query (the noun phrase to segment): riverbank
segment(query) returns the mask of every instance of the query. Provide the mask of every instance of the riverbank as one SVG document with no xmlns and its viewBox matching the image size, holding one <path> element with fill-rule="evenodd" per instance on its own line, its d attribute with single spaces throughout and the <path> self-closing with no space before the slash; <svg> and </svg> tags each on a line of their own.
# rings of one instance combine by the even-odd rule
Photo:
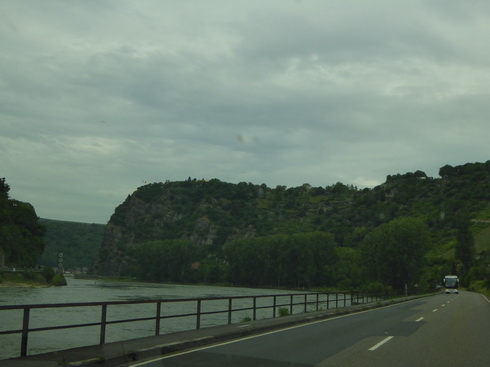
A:
<svg viewBox="0 0 490 367">
<path fill-rule="evenodd" d="M 62 274 L 52 274 L 45 272 L 20 272 L 16 273 L 10 272 L 0 272 L 0 288 L 37 288 L 57 286 L 63 286 L 67 285 L 66 280 Z"/>
</svg>

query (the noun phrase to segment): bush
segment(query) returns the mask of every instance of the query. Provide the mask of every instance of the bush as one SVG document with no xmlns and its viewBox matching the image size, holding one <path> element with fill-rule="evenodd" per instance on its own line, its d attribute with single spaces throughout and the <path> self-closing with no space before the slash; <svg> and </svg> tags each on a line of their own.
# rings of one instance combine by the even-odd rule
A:
<svg viewBox="0 0 490 367">
<path fill-rule="evenodd" d="M 280 307 L 278 311 L 280 317 L 287 316 L 290 314 L 288 309 L 284 307 Z"/>
<path fill-rule="evenodd" d="M 29 271 L 25 271 L 27 272 L 22 273 L 22 277 L 26 280 L 32 281 L 36 283 L 45 283 L 45 280 L 42 274 L 38 272 Z"/>
<path fill-rule="evenodd" d="M 52 280 L 51 284 L 57 286 L 63 286 L 67 285 L 67 284 L 66 280 L 62 274 L 55 274 Z"/>
<path fill-rule="evenodd" d="M 47 267 L 43 269 L 42 274 L 48 283 L 50 283 L 55 275 L 56 274 L 53 268 L 51 267 Z"/>
</svg>

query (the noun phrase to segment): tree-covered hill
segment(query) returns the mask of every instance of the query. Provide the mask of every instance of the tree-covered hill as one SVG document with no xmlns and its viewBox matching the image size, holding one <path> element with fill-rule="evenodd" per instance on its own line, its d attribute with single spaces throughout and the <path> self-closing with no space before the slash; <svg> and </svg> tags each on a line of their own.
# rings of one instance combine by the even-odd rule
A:
<svg viewBox="0 0 490 367">
<path fill-rule="evenodd" d="M 372 189 L 361 189 L 340 183 L 324 187 L 313 187 L 308 184 L 291 188 L 279 185 L 275 188 L 243 182 L 236 184 L 223 182 L 217 179 L 205 180 L 190 179 L 177 182 L 154 183 L 140 187 L 116 208 L 107 226 L 98 260 L 98 272 L 105 274 L 118 275 L 127 274 L 152 279 L 151 266 L 143 262 L 147 256 L 161 257 L 160 263 L 163 268 L 170 258 L 180 261 L 181 267 L 160 275 L 158 280 L 201 281 L 232 281 L 236 283 L 266 285 L 271 282 L 236 278 L 238 247 L 254 249 L 245 253 L 249 260 L 240 262 L 247 266 L 260 259 L 256 256 L 278 256 L 279 243 L 290 243 L 281 250 L 300 260 L 301 248 L 307 248 L 308 236 L 296 237 L 300 234 L 323 233 L 326 245 L 336 248 L 322 268 L 314 271 L 324 273 L 324 283 L 336 286 L 342 273 L 345 286 L 359 284 L 364 276 L 376 273 L 367 271 L 368 264 L 362 264 L 362 250 L 376 234 L 369 235 L 376 231 L 392 233 L 394 228 L 427 228 L 427 245 L 423 248 L 426 260 L 417 266 L 425 266 L 426 283 L 436 282 L 441 273 L 455 271 L 461 264 L 454 257 L 458 231 L 464 223 L 469 227 L 473 218 L 484 216 L 490 204 L 490 160 L 485 163 L 471 163 L 454 167 L 447 165 L 441 168 L 439 178 L 430 178 L 423 171 L 388 176 L 385 183 Z M 303 261 L 276 263 L 274 266 L 289 266 L 292 270 L 306 272 L 308 254 Z M 293 276 L 286 279 L 296 279 L 295 286 L 319 284 L 319 277 L 316 273 L 309 278 Z M 473 232 L 485 229 L 485 222 L 479 221 L 479 228 L 471 227 Z M 484 252 L 476 255 L 482 262 L 488 256 Z M 188 255 L 178 254 L 180 248 L 185 248 Z M 404 218 L 395 225 L 387 225 L 395 220 Z M 408 218 L 417 219 L 417 224 L 411 223 Z M 419 268 L 412 273 L 423 274 Z M 284 284 L 279 278 L 274 283 Z"/>
<path fill-rule="evenodd" d="M 40 221 L 46 228 L 45 238 L 45 248 L 40 261 L 41 265 L 53 267 L 58 267 L 59 254 L 63 253 L 63 265 L 65 270 L 74 271 L 90 270 L 94 263 L 103 238 L 105 225 L 73 222 L 45 219 L 41 218 Z"/>
<path fill-rule="evenodd" d="M 43 236 L 45 229 L 43 225 L 39 223 L 35 210 L 31 204 L 13 199 L 9 197 L 10 186 L 6 183 L 5 178 L 0 178 L 0 254 L 3 258 L 5 265 L 27 267 L 33 267 L 37 265 L 44 248 Z"/>
</svg>

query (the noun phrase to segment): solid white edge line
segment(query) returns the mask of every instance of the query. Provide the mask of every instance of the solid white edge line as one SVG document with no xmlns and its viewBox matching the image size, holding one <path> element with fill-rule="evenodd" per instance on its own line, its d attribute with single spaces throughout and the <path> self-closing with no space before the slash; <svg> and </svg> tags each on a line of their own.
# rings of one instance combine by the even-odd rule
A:
<svg viewBox="0 0 490 367">
<path fill-rule="evenodd" d="M 486 296 L 482 294 L 483 298 L 488 302 L 490 303 L 490 301 Z"/>
<path fill-rule="evenodd" d="M 393 338 L 393 336 L 388 336 L 390 337 L 387 337 L 383 340 L 378 343 L 372 347 L 367 350 L 372 351 L 373 351 L 377 349 L 387 342 Z"/>
</svg>

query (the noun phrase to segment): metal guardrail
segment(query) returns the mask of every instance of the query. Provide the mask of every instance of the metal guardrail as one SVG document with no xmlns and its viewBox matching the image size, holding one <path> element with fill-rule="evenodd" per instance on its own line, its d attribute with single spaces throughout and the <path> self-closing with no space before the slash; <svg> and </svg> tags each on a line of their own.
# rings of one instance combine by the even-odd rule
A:
<svg viewBox="0 0 490 367">
<path fill-rule="evenodd" d="M 20 357 L 27 356 L 29 334 L 35 332 L 96 326 L 100 326 L 99 339 L 99 344 L 106 344 L 106 330 L 108 325 L 144 321 L 155 321 L 155 336 L 160 335 L 161 321 L 172 318 L 195 317 L 195 328 L 200 329 L 203 316 L 214 314 L 227 314 L 227 323 L 232 324 L 232 313 L 242 311 L 252 311 L 252 319 L 257 320 L 257 310 L 272 309 L 271 318 L 277 317 L 278 312 L 283 314 L 285 309 L 287 314 L 293 314 L 294 307 L 300 306 L 301 312 L 308 312 L 308 306 L 312 306 L 314 311 L 325 309 L 344 307 L 351 305 L 372 302 L 382 298 L 357 292 L 339 292 L 337 293 L 304 293 L 250 296 L 171 299 L 127 301 L 48 304 L 16 305 L 0 306 L 0 312 L 7 310 L 19 310 L 23 311 L 22 328 L 13 330 L 0 331 L 0 335 L 21 334 Z M 82 307 L 95 307 L 100 307 L 100 322 L 95 322 L 30 328 L 30 315 L 32 309 L 52 309 Z M 108 321 L 107 316 L 108 306 L 129 305 L 137 304 L 155 304 L 155 314 L 152 316 Z M 162 315 L 162 305 L 170 303 L 182 303 L 191 302 L 195 303 L 195 312 L 166 315 Z M 203 304 L 208 301 L 227 300 L 227 309 L 203 311 Z M 252 301 L 252 306 L 234 308 L 233 301 L 248 299 Z M 265 305 L 257 305 L 257 299 L 270 301 Z"/>
</svg>

